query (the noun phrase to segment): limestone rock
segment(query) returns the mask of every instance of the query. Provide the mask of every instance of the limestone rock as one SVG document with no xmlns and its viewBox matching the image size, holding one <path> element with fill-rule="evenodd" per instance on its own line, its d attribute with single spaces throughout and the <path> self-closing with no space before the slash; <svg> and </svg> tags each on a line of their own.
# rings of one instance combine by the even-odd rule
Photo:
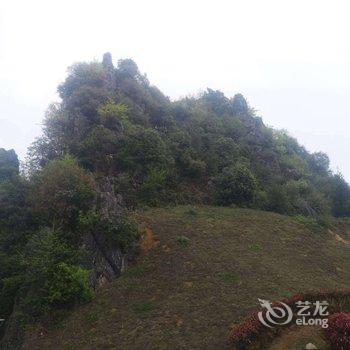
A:
<svg viewBox="0 0 350 350">
<path fill-rule="evenodd" d="M 112 57 L 111 53 L 108 52 L 103 55 L 103 57 L 102 64 L 106 72 L 106 85 L 108 89 L 113 90 L 114 90 L 116 86 L 115 71 L 112 59 Z"/>
<path fill-rule="evenodd" d="M 242 94 L 237 94 L 233 97 L 232 102 L 232 107 L 234 114 L 240 115 L 245 114 L 248 112 L 248 105 L 246 100 Z"/>
<path fill-rule="evenodd" d="M 107 69 L 114 69 L 114 66 L 112 61 L 112 57 L 111 53 L 107 52 L 108 53 L 104 53 L 102 63 L 103 67 Z"/>
</svg>

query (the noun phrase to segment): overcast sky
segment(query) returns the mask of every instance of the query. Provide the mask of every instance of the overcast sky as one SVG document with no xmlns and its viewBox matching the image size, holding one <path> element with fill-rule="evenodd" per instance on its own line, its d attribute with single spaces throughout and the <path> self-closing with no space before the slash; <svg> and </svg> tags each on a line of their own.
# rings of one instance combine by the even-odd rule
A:
<svg viewBox="0 0 350 350">
<path fill-rule="evenodd" d="M 40 132 L 40 124 L 48 104 L 57 100 L 56 87 L 65 77 L 67 67 L 77 61 L 101 60 L 103 52 L 110 51 L 116 64 L 118 58 L 133 58 L 152 83 L 173 99 L 200 91 L 208 87 L 221 90 L 230 97 L 239 91 L 244 94 L 252 107 L 256 108 L 267 125 L 286 129 L 311 151 L 323 151 L 329 153 L 334 171 L 338 169 L 350 180 L 350 166 L 349 162 L 350 140 L 348 129 L 350 125 L 350 26 L 349 15 L 350 5 L 348 1 L 273 0 L 157 1 L 116 0 L 112 1 L 64 0 L 36 1 L 0 0 L 0 147 L 15 149 L 23 160 L 27 147 Z"/>
</svg>

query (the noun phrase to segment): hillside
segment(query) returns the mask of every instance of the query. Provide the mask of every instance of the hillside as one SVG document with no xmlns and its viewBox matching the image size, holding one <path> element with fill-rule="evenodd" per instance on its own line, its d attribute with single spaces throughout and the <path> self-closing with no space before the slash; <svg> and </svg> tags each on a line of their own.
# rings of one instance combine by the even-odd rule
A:
<svg viewBox="0 0 350 350">
<path fill-rule="evenodd" d="M 98 341 L 115 343 L 118 337 L 121 348 L 167 347 L 171 339 L 175 347 L 216 348 L 224 344 L 229 325 L 255 305 L 258 296 L 273 299 L 303 289 L 323 287 L 333 288 L 344 287 L 349 279 L 345 258 L 349 239 L 341 235 L 348 229 L 331 232 L 326 231 L 336 220 L 345 222 L 350 215 L 350 187 L 341 174 L 332 172 L 328 156 L 322 152 L 310 153 L 285 131 L 268 127 L 240 92 L 229 98 L 218 90 L 208 89 L 196 95 L 173 101 L 152 84 L 132 59 L 120 59 L 115 66 L 111 54 L 105 53 L 101 62 L 79 62 L 69 67 L 67 77 L 58 87 L 59 101 L 50 105 L 45 115 L 42 133 L 29 148 L 27 159 L 21 164 L 15 151 L 0 148 L 0 317 L 0 349 L 21 349 L 28 324 L 47 323 L 59 313 L 67 313 L 77 305 L 91 302 L 95 293 L 99 296 L 86 310 L 86 321 L 72 323 L 51 339 L 53 346 L 59 349 L 63 342 L 79 342 L 78 349 L 99 334 Z M 122 275 L 125 262 L 137 257 L 140 232 L 137 225 L 148 222 L 160 243 L 146 255 L 139 257 L 138 265 Z M 27 348 L 51 347 L 40 343 L 47 338 L 42 336 Z M 148 241 L 143 241 L 143 250 L 153 243 L 151 231 L 147 231 Z M 195 205 L 203 208 L 196 212 L 179 205 Z M 68 333 L 80 324 L 74 340 Z M 139 211 L 144 207 L 156 208 L 144 213 Z M 84 316 L 78 311 L 68 319 Z M 106 280 L 114 281 L 103 291 Z"/>
<path fill-rule="evenodd" d="M 135 263 L 121 277 L 104 286 L 90 304 L 78 306 L 61 321 L 46 328 L 37 325 L 28 327 L 24 349 L 118 349 L 125 350 L 168 349 L 172 350 L 185 349 L 229 349 L 227 338 L 230 326 L 245 316 L 248 311 L 258 307 L 257 298 L 276 299 L 310 289 L 335 289 L 349 288 L 350 274 L 349 245 L 345 243 L 349 236 L 349 226 L 340 226 L 337 237 L 316 225 L 306 224 L 287 216 L 255 210 L 202 206 L 182 206 L 166 209 L 149 209 L 135 214 L 141 227 L 151 229 L 157 239 L 154 245 L 149 230 L 143 245 L 144 251 Z"/>
</svg>

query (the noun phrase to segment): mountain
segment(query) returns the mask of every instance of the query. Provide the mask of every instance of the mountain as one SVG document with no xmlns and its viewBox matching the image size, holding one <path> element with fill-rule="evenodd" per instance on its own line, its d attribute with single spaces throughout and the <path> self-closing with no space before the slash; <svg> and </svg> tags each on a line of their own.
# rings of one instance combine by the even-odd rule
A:
<svg viewBox="0 0 350 350">
<path fill-rule="evenodd" d="M 0 324 L 1 349 L 18 349 L 26 338 L 26 325 L 38 324 L 57 314 L 81 304 L 92 302 L 97 294 L 117 277 L 123 277 L 112 283 L 124 283 L 123 271 L 134 263 L 143 252 L 139 218 L 134 215 L 144 208 L 165 208 L 183 205 L 215 206 L 212 212 L 238 214 L 237 225 L 249 213 L 247 223 L 261 216 L 274 219 L 260 239 L 279 230 L 280 213 L 284 215 L 285 230 L 295 249 L 312 238 L 311 245 L 320 247 L 327 258 L 336 265 L 347 246 L 348 238 L 339 236 L 344 242 L 325 243 L 335 225 L 350 215 L 350 187 L 340 174 L 331 173 L 327 154 L 310 153 L 286 132 L 267 127 L 241 94 L 228 98 L 222 92 L 209 89 L 198 96 L 172 101 L 148 81 L 132 59 L 122 59 L 114 66 L 111 54 L 105 53 L 102 62 L 85 62 L 72 65 L 64 82 L 58 86 L 60 101 L 49 106 L 43 122 L 43 134 L 29 147 L 27 160 L 21 167 L 14 150 L 0 149 L 0 305 L 0 318 L 6 320 Z M 197 278 L 201 279 L 203 273 L 217 273 L 220 280 L 236 280 L 230 255 L 224 255 L 225 247 L 231 247 L 245 264 L 253 263 L 262 243 L 251 241 L 248 256 L 241 250 L 235 251 L 237 236 L 227 237 L 225 227 L 217 235 L 224 235 L 228 240 L 219 245 L 216 254 L 225 256 L 219 271 L 199 270 Z M 313 226 L 312 230 L 305 229 L 305 241 L 293 236 L 288 223 L 294 228 L 295 220 Z M 174 232 L 181 247 L 190 246 L 187 252 L 202 254 L 200 244 L 192 246 L 190 237 Z M 271 239 L 270 257 L 278 261 L 285 243 L 275 246 Z M 328 274 L 335 287 L 342 285 L 332 267 Z M 315 264 L 315 278 L 326 263 L 321 257 Z M 215 264 L 216 258 L 208 252 L 206 264 Z M 139 309 L 152 309 L 152 302 L 146 301 Z M 171 277 L 160 271 L 159 280 L 166 281 Z M 289 249 L 286 258 L 292 261 L 296 253 Z M 210 225 L 213 232 L 220 223 L 215 220 Z M 251 294 L 258 287 L 249 285 Z M 172 213 L 163 209 L 165 218 Z M 239 238 L 244 240 L 243 227 Z M 204 265 L 204 258 L 197 262 Z M 227 272 L 224 265 L 231 266 Z"/>
</svg>

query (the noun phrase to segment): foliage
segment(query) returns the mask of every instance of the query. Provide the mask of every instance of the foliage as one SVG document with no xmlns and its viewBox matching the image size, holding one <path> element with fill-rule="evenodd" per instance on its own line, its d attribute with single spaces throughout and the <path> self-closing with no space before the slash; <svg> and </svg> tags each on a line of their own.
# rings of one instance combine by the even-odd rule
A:
<svg viewBox="0 0 350 350">
<path fill-rule="evenodd" d="M 257 182 L 255 177 L 247 166 L 239 163 L 232 166 L 224 168 L 221 174 L 215 179 L 218 196 L 219 204 L 225 205 L 236 204 L 243 204 L 247 205 L 252 203 L 257 189 Z"/>
<path fill-rule="evenodd" d="M 89 286 L 89 272 L 77 266 L 67 264 L 63 262 L 58 264 L 55 272 L 54 272 L 52 284 L 49 291 L 49 300 L 52 305 L 59 306 L 63 306 L 68 305 L 78 300 L 88 301 L 92 299 L 93 293 Z"/>
<path fill-rule="evenodd" d="M 180 246 L 184 248 L 189 246 L 191 243 L 190 239 L 187 237 L 183 235 L 176 237 L 177 242 Z"/>
<path fill-rule="evenodd" d="M 49 229 L 43 229 L 34 234 L 29 241 L 25 251 L 25 259 L 27 267 L 23 288 L 27 291 L 23 301 L 25 309 L 31 316 L 35 317 L 46 313 L 54 307 L 59 307 L 68 306 L 76 301 L 86 301 L 91 299 L 93 295 L 88 282 L 88 272 L 75 264 L 79 262 L 78 252 L 69 245 L 61 240 L 59 233 Z"/>
<path fill-rule="evenodd" d="M 109 248 L 110 247 L 120 248 L 123 252 L 127 252 L 132 247 L 133 247 L 139 236 L 136 222 L 128 215 L 126 213 L 122 214 L 112 213 L 108 217 L 104 216 L 98 211 L 90 211 L 80 217 L 80 224 L 82 229 L 95 233 L 101 234 L 107 240 Z"/>
<path fill-rule="evenodd" d="M 328 327 L 325 331 L 326 337 L 330 344 L 332 349 L 337 350 L 350 349 L 350 336 L 349 338 L 350 330 L 350 314 L 342 312 L 343 313 L 336 313 L 330 316 L 328 320 Z"/>
<path fill-rule="evenodd" d="M 122 103 L 116 103 L 112 101 L 108 101 L 108 102 L 98 107 L 97 112 L 100 118 L 102 125 L 109 129 L 117 131 L 126 126 L 124 125 L 128 120 L 128 106 Z"/>
<path fill-rule="evenodd" d="M 165 192 L 166 184 L 167 174 L 166 170 L 157 168 L 152 168 L 148 173 L 140 189 L 140 196 L 143 201 L 152 205 L 157 205 L 162 198 L 162 196 L 165 196 Z"/>
<path fill-rule="evenodd" d="M 77 226 L 80 213 L 88 210 L 94 197 L 93 187 L 91 178 L 79 167 L 71 156 L 67 155 L 61 159 L 56 159 L 51 161 L 45 166 L 41 172 L 37 174 L 33 180 L 32 204 L 35 211 L 39 216 L 44 224 L 52 223 L 54 226 L 61 227 L 68 229 L 73 229 Z"/>
<path fill-rule="evenodd" d="M 350 212 L 350 188 L 340 175 L 335 175 L 329 170 L 329 157 L 321 152 L 311 154 L 284 130 L 275 130 L 264 125 L 261 119 L 240 93 L 229 99 L 221 91 L 209 89 L 195 97 L 188 97 L 172 102 L 155 87 L 151 86 L 147 78 L 141 74 L 135 62 L 130 59 L 119 60 L 117 68 L 113 66 L 111 55 L 107 54 L 102 62 L 78 63 L 69 68 L 68 76 L 58 89 L 63 102 L 51 106 L 45 119 L 43 136 L 31 148 L 29 160 L 38 170 L 50 161 L 67 153 L 72 154 L 82 166 L 101 176 L 114 177 L 120 194 L 126 199 L 125 203 L 132 208 L 140 204 L 159 205 L 178 201 L 192 196 L 210 203 L 247 205 L 291 215 L 304 215 L 314 217 L 325 217 L 331 213 L 336 216 L 348 216 Z"/>
<path fill-rule="evenodd" d="M 349 186 L 342 176 L 338 174 L 336 174 L 333 179 L 332 184 L 333 191 L 331 192 L 331 196 L 333 203 L 332 212 L 334 216 L 341 217 L 349 216 L 350 210 L 350 190 Z"/>
</svg>

